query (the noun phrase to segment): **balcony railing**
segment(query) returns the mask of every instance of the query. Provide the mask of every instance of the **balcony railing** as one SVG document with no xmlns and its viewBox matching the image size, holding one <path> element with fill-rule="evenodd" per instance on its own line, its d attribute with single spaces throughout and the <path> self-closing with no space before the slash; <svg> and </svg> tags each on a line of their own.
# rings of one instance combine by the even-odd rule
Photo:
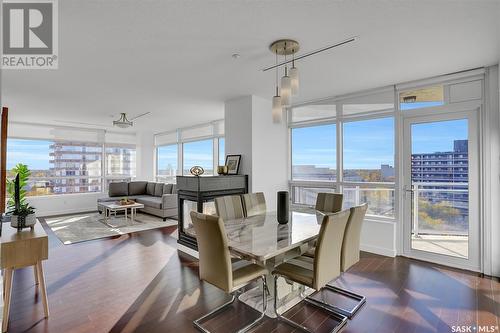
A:
<svg viewBox="0 0 500 333">
<path fill-rule="evenodd" d="M 412 182 L 412 218 L 413 234 L 416 238 L 421 234 L 460 235 L 467 235 L 469 222 L 468 197 L 469 190 L 467 182 Z"/>
</svg>

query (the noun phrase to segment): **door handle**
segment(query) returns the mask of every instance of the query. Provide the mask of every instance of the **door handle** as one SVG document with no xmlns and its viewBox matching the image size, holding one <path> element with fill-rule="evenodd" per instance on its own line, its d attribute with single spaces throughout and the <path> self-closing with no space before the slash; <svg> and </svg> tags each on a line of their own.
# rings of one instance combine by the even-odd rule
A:
<svg viewBox="0 0 500 333">
<path fill-rule="evenodd" d="M 410 186 L 404 185 L 403 187 L 403 191 L 413 193 L 414 191 L 412 187 Z"/>
</svg>

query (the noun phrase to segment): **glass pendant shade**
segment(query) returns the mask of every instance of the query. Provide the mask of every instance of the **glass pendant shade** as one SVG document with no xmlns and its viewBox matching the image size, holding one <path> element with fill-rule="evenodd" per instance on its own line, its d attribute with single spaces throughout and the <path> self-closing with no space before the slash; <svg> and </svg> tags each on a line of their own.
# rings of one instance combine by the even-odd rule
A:
<svg viewBox="0 0 500 333">
<path fill-rule="evenodd" d="M 290 69 L 290 70 L 291 88 L 291 94 L 293 95 L 297 95 L 299 90 L 299 74 L 298 70 L 295 66 Z"/>
<path fill-rule="evenodd" d="M 280 96 L 278 95 L 277 95 L 273 97 L 272 104 L 272 118 L 274 123 L 280 123 L 282 120 L 283 109 L 282 108 L 282 100 Z"/>
<path fill-rule="evenodd" d="M 281 79 L 281 91 L 280 91 L 282 106 L 287 107 L 291 106 L 291 81 L 290 77 L 286 74 Z"/>
</svg>

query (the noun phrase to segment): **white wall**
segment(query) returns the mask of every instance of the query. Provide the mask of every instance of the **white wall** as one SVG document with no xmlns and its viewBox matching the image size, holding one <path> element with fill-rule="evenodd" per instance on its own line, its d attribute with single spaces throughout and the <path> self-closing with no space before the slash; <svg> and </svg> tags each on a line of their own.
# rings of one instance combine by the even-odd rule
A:
<svg viewBox="0 0 500 333">
<path fill-rule="evenodd" d="M 153 132 L 145 131 L 137 133 L 137 143 L 136 158 L 137 162 L 136 177 L 137 180 L 154 181 L 155 177 L 154 173 L 156 160 L 154 142 L 154 136 Z"/>
<path fill-rule="evenodd" d="M 272 105 L 271 101 L 256 96 L 252 96 L 252 182 L 252 192 L 265 192 L 268 210 L 276 210 L 276 195 L 277 191 L 288 190 L 288 148 L 287 139 L 288 131 L 285 120 L 279 124 L 272 123 L 271 111 Z"/>
<path fill-rule="evenodd" d="M 240 166 L 240 174 L 245 174 L 249 176 L 249 191 L 252 192 L 252 147 L 253 143 L 252 136 L 252 96 L 244 96 L 236 99 L 229 100 L 225 102 L 225 154 L 238 154 L 242 155 L 242 158 Z"/>
</svg>

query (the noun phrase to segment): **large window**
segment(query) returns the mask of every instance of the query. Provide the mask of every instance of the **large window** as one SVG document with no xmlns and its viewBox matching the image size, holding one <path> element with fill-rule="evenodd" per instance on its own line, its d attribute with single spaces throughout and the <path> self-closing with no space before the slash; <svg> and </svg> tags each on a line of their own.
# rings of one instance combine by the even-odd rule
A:
<svg viewBox="0 0 500 333">
<path fill-rule="evenodd" d="M 292 180 L 311 180 L 332 181 L 336 180 L 336 124 L 318 126 L 293 128 L 291 133 L 292 155 Z"/>
<path fill-rule="evenodd" d="M 368 215 L 393 219 L 395 211 L 395 201 L 394 197 L 395 179 L 394 159 L 395 152 L 394 89 L 386 89 L 364 95 L 353 95 L 340 99 L 323 100 L 318 106 L 301 106 L 291 110 L 291 176 L 290 187 L 293 204 L 314 206 L 318 192 L 335 192 L 344 194 L 344 207 L 348 207 L 365 203 L 369 204 Z M 329 113 L 308 112 L 306 117 L 305 112 L 319 109 L 324 110 L 327 105 Z"/>
<path fill-rule="evenodd" d="M 394 118 L 389 117 L 379 119 L 356 121 L 345 122 L 343 129 L 343 178 L 344 182 L 348 181 L 359 182 L 395 182 L 394 161 Z"/>
<path fill-rule="evenodd" d="M 129 181 L 136 177 L 136 151 L 135 146 L 122 144 L 106 144 L 105 153 L 106 186 L 111 182 L 122 181 Z"/>
<path fill-rule="evenodd" d="M 177 144 L 169 145 L 157 147 L 157 181 L 171 183 L 175 183 L 176 179 L 176 175 L 178 175 L 178 153 Z"/>
<path fill-rule="evenodd" d="M 190 169 L 194 166 L 199 166 L 203 167 L 205 171 L 204 175 L 214 175 L 214 170 L 213 166 L 214 162 L 213 141 L 212 139 L 206 140 L 190 142 L 183 144 L 183 175 L 190 175 Z"/>
<path fill-rule="evenodd" d="M 32 173 L 26 190 L 30 196 L 75 193 L 100 192 L 102 184 L 102 145 L 97 144 L 65 141 L 26 140 L 22 139 L 9 139 L 7 145 L 7 167 L 10 171 L 16 164 L 21 163 L 28 165 Z M 9 172 L 8 177 L 16 176 Z"/>
</svg>

